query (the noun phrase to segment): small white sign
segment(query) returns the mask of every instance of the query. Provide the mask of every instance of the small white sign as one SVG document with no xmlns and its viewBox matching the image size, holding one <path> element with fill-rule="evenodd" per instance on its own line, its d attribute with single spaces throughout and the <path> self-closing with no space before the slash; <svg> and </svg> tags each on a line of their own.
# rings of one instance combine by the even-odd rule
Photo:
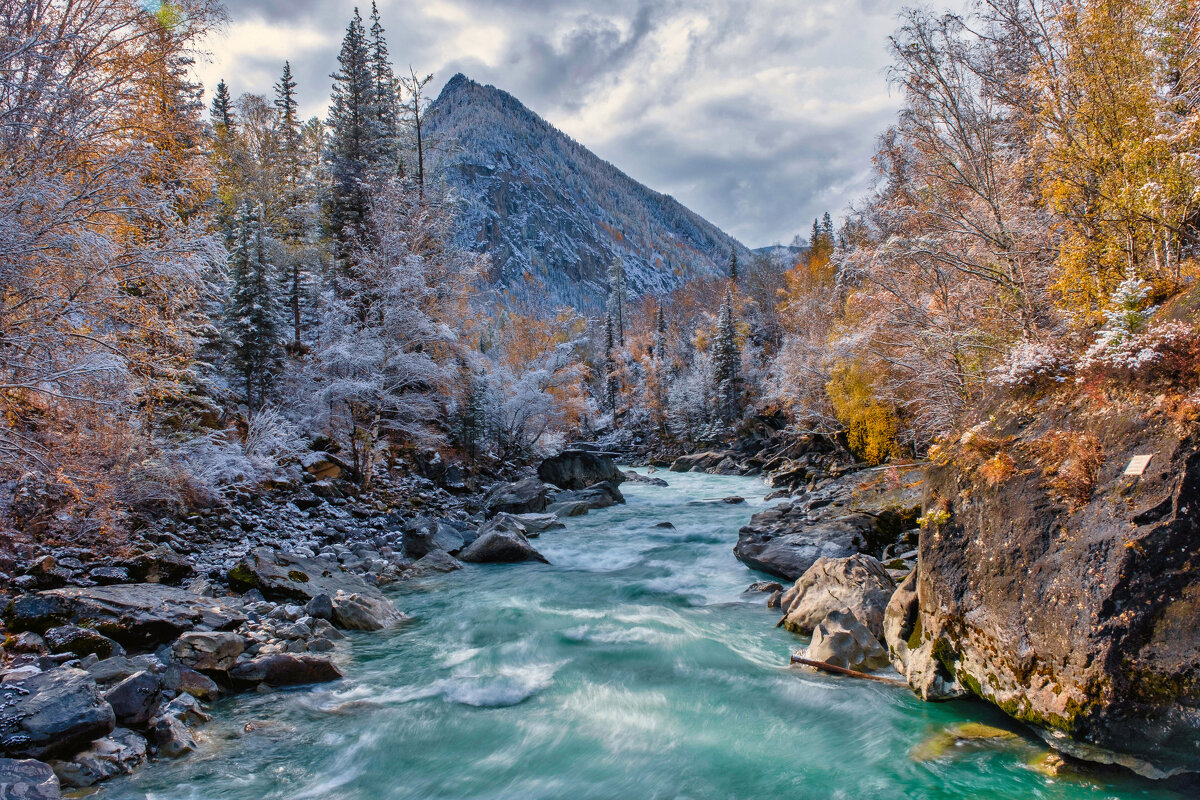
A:
<svg viewBox="0 0 1200 800">
<path fill-rule="evenodd" d="M 1124 473 L 1127 476 L 1139 476 L 1143 475 L 1152 458 L 1152 455 L 1137 455 L 1132 459 Z"/>
</svg>

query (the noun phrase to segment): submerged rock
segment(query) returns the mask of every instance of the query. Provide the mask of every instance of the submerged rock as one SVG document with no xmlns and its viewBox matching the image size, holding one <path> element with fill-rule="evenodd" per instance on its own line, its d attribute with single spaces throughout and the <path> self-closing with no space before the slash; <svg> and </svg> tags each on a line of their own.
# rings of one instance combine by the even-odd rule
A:
<svg viewBox="0 0 1200 800">
<path fill-rule="evenodd" d="M 240 685 L 264 683 L 276 687 L 328 682 L 340 679 L 342 674 L 330 659 L 316 656 L 275 653 L 240 662 L 230 671 L 229 675 L 231 680 Z"/>
<path fill-rule="evenodd" d="M 0 685 L 0 755 L 40 759 L 72 755 L 90 742 L 111 732 L 116 724 L 113 708 L 101 697 L 94 679 L 82 670 L 61 668 L 31 676 L 23 680 Z"/>
<path fill-rule="evenodd" d="M 616 485 L 626 480 L 625 474 L 618 470 L 609 454 L 583 450 L 566 450 L 560 454 L 544 460 L 538 469 L 538 476 L 541 480 L 565 490 L 580 490 L 599 483 L 608 482 Z"/>
<path fill-rule="evenodd" d="M 55 762 L 52 766 L 62 785 L 71 788 L 87 788 L 123 774 L 130 774 L 147 760 L 147 741 L 141 735 L 125 728 L 117 728 L 110 734 L 93 742 L 89 748 L 77 754 L 71 760 Z"/>
<path fill-rule="evenodd" d="M 669 487 L 669 484 L 665 479 L 645 476 L 633 471 L 625 471 L 623 474 L 628 482 L 664 488 Z"/>
<path fill-rule="evenodd" d="M 821 558 L 782 596 L 781 606 L 784 613 L 783 626 L 793 632 L 803 635 L 810 635 L 820 622 L 836 612 L 847 612 L 865 626 L 876 640 L 883 639 L 883 624 L 885 611 L 896 587 L 890 576 L 880 563 L 870 556 L 859 554 L 850 557 L 835 559 Z"/>
</svg>

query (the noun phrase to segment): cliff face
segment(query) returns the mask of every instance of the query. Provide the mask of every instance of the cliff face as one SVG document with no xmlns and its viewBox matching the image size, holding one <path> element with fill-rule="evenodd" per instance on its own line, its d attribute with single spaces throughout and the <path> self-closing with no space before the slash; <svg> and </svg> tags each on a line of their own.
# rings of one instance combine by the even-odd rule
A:
<svg viewBox="0 0 1200 800">
<path fill-rule="evenodd" d="M 1057 747 L 1092 759 L 1123 763 L 1149 775 L 1200 769 L 1200 452 L 1193 411 L 1163 411 L 1163 398 L 1145 401 L 1079 394 L 1068 400 L 1053 393 L 1025 404 L 1014 402 L 934 456 L 927 483 L 914 608 L 900 609 L 903 597 L 893 603 L 892 655 L 899 649 L 913 687 L 933 698 L 967 690 L 1044 731 Z M 1142 477 L 1123 475 L 1135 455 L 1153 456 Z"/>
<path fill-rule="evenodd" d="M 628 287 L 632 295 L 667 292 L 694 277 L 724 275 L 734 248 L 744 262 L 750 254 L 742 245 L 670 197 L 643 186 L 550 125 L 506 92 L 478 84 L 460 74 L 452 77 L 428 113 L 432 173 L 456 189 L 462 201 L 458 236 L 461 244 L 492 256 L 492 280 L 503 299 L 550 306 L 569 305 L 589 313 L 603 308 L 607 290 L 606 271 L 616 256 L 624 259 Z"/>
</svg>

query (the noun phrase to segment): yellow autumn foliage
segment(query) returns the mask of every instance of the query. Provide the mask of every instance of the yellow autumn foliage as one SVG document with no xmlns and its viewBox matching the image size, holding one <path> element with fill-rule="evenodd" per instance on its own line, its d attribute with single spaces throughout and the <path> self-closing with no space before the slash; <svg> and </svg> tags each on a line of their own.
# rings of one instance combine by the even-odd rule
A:
<svg viewBox="0 0 1200 800">
<path fill-rule="evenodd" d="M 859 362 L 837 366 L 825 389 L 839 421 L 844 427 L 850 449 L 859 458 L 872 465 L 881 464 L 897 452 L 896 437 L 899 426 L 895 411 L 876 396 L 872 379 L 867 369 Z"/>
</svg>

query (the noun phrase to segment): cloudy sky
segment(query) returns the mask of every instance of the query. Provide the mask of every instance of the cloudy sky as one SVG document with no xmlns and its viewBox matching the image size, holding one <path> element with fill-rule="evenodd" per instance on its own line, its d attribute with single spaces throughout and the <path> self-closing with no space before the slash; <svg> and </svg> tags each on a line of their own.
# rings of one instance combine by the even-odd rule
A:
<svg viewBox="0 0 1200 800">
<path fill-rule="evenodd" d="M 892 120 L 899 100 L 886 83 L 887 39 L 903 0 L 427 0 L 379 0 L 394 61 L 434 75 L 437 90 L 457 71 L 510 92 L 533 110 L 641 182 L 674 196 L 751 247 L 789 241 L 810 228 L 813 217 L 828 209 L 836 214 L 869 186 L 873 137 Z M 342 33 L 356 3 L 351 0 L 230 0 L 231 23 L 210 41 L 211 60 L 198 68 L 207 87 L 224 77 L 234 93 L 269 92 L 285 59 L 291 60 L 306 113 L 323 115 Z"/>
</svg>

